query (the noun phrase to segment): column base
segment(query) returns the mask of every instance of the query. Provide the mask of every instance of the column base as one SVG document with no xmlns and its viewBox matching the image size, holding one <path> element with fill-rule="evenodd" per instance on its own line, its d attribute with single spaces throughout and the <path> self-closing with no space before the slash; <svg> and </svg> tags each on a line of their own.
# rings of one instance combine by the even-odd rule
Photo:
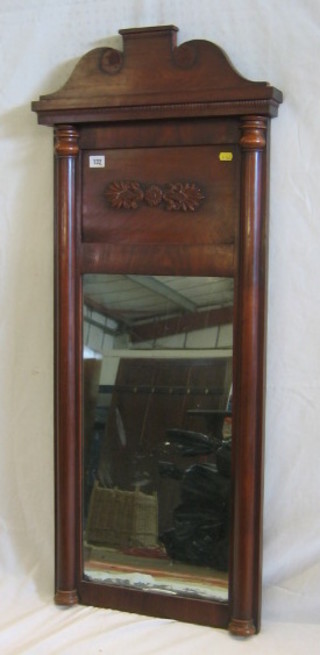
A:
<svg viewBox="0 0 320 655">
<path fill-rule="evenodd" d="M 54 600 L 57 605 L 71 606 L 77 604 L 78 604 L 79 600 L 78 595 L 76 590 L 66 591 L 58 590 L 55 595 Z"/>
<path fill-rule="evenodd" d="M 252 636 L 252 635 L 256 634 L 256 630 L 252 620 L 248 620 L 232 619 L 229 624 L 228 628 L 230 633 L 235 636 L 246 637 Z"/>
</svg>

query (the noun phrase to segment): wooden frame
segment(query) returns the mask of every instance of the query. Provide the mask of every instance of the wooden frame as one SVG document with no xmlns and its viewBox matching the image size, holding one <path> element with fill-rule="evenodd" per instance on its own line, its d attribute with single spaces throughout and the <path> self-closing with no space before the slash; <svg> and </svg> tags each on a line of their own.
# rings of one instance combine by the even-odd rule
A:
<svg viewBox="0 0 320 655">
<path fill-rule="evenodd" d="M 175 26 L 122 30 L 124 52 L 108 48 L 97 48 L 83 57 L 65 86 L 58 92 L 42 97 L 32 105 L 40 123 L 55 127 L 55 188 L 56 264 L 55 293 L 56 521 L 56 602 L 67 606 L 79 602 L 227 628 L 234 634 L 245 636 L 258 632 L 260 623 L 263 466 L 263 426 L 266 252 L 269 121 L 276 116 L 282 93 L 263 82 L 249 82 L 236 73 L 219 47 L 204 41 L 192 41 L 177 47 Z M 82 553 L 81 498 L 82 471 L 81 464 L 81 274 L 89 272 L 171 273 L 186 275 L 231 275 L 235 276 L 233 429 L 236 435 L 233 451 L 233 499 L 229 602 L 223 603 L 157 594 L 95 584 L 83 579 Z M 140 241 L 130 237 L 124 228 L 113 238 L 101 222 L 92 231 L 91 207 L 86 224 L 84 218 L 84 159 L 88 151 L 100 152 L 108 148 L 192 147 L 201 164 L 203 148 L 207 143 L 216 144 L 222 157 L 235 157 L 236 182 L 230 207 L 235 214 L 232 238 L 208 237 L 209 229 L 196 232 L 193 223 L 188 234 L 179 242 L 169 227 L 164 236 L 154 227 L 139 226 Z"/>
</svg>

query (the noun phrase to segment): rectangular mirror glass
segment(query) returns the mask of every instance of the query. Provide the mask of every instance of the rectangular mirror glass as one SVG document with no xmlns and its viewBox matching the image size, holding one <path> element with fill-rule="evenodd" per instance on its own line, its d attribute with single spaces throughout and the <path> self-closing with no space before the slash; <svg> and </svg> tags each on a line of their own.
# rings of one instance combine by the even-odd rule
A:
<svg viewBox="0 0 320 655">
<path fill-rule="evenodd" d="M 228 586 L 230 485 L 232 422 L 233 278 L 85 274 L 83 278 L 83 554 L 84 579 L 91 581 L 164 593 L 228 601 Z"/>
</svg>

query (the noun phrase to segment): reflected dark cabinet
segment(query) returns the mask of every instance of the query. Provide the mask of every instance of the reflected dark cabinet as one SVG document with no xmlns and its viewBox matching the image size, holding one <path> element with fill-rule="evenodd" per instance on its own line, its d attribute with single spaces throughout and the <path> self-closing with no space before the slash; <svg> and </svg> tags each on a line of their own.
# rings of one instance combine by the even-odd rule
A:
<svg viewBox="0 0 320 655">
<path fill-rule="evenodd" d="M 89 51 L 78 63 L 67 83 L 57 92 L 42 97 L 32 105 L 40 124 L 55 127 L 55 352 L 56 603 L 64 605 L 83 603 L 227 628 L 234 634 L 247 636 L 260 631 L 265 332 L 265 307 L 269 126 L 282 100 L 281 92 L 264 82 L 252 82 L 240 76 L 217 45 L 199 39 L 177 46 L 175 26 L 120 30 L 124 50 L 104 47 Z"/>
</svg>

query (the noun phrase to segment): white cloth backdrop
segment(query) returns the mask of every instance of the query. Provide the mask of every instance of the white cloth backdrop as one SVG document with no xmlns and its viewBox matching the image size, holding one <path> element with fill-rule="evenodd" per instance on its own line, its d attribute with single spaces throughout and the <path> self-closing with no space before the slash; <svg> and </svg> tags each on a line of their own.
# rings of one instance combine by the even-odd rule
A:
<svg viewBox="0 0 320 655">
<path fill-rule="evenodd" d="M 320 166 L 319 159 L 320 127 L 319 114 L 320 92 L 320 2 L 315 0 L 142 0 L 0 0 L 0 99 L 1 107 L 0 190 L 1 382 L 0 569 L 1 575 L 0 652 L 4 654 L 142 653 L 247 652 L 264 653 L 318 653 L 320 648 L 320 491 L 319 476 L 320 454 L 320 256 Z M 118 28 L 172 23 L 179 27 L 179 43 L 195 38 L 209 39 L 224 48 L 240 73 L 254 80 L 266 80 L 284 92 L 284 103 L 272 124 L 267 383 L 263 623 L 262 634 L 242 644 L 219 630 L 90 608 L 57 609 L 53 604 L 53 388 L 52 339 L 53 335 L 52 130 L 37 125 L 29 103 L 41 93 L 53 92 L 64 83 L 79 57 L 92 48 L 106 44 L 118 45 Z"/>
</svg>

